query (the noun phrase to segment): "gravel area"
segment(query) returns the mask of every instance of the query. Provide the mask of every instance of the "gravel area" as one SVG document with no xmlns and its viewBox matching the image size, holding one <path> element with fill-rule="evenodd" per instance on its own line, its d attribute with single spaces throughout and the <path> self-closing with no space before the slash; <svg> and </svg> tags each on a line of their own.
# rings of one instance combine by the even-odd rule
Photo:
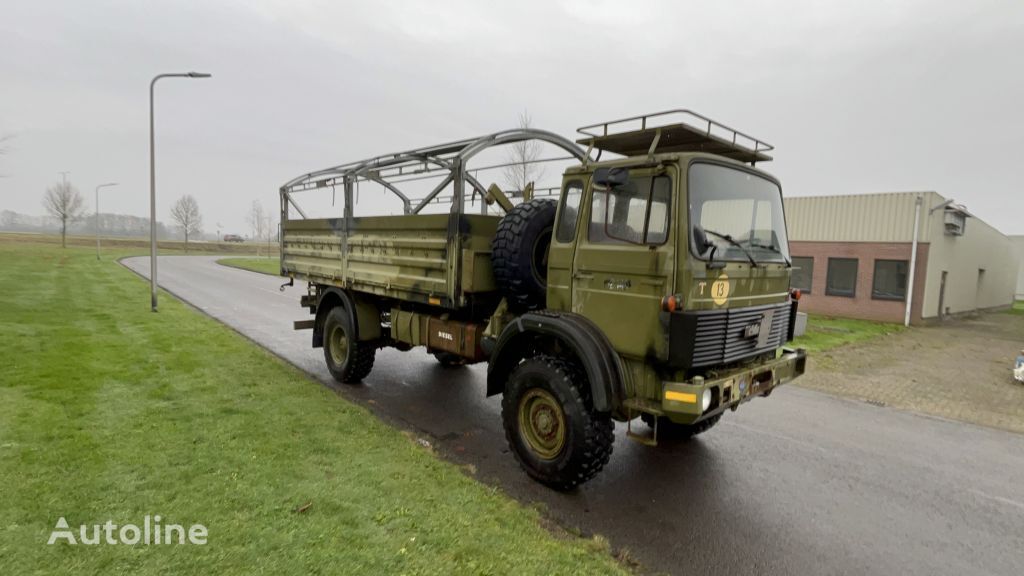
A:
<svg viewBox="0 0 1024 576">
<path fill-rule="evenodd" d="M 995 312 L 964 319 L 951 319 L 942 324 L 922 327 L 813 355 L 806 375 L 795 383 L 801 386 L 907 410 L 1024 433 L 1024 386 L 1013 379 L 1012 369 L 1016 356 L 1024 346 L 1024 313 Z"/>
</svg>

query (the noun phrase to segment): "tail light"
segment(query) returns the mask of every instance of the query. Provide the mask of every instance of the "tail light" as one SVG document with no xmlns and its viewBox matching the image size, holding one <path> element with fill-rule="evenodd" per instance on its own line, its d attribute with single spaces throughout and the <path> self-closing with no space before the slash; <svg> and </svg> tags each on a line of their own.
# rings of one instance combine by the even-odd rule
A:
<svg viewBox="0 0 1024 576">
<path fill-rule="evenodd" d="M 790 291 L 790 295 L 793 301 L 794 300 L 799 301 L 801 297 L 802 293 L 800 289 L 791 289 Z"/>
</svg>

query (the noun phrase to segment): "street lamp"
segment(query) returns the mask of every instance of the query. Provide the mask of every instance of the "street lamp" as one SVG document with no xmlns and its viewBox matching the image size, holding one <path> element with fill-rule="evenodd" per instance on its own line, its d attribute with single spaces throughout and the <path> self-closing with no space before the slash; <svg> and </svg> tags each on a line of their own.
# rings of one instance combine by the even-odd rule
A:
<svg viewBox="0 0 1024 576">
<path fill-rule="evenodd" d="M 175 77 L 198 78 L 209 78 L 212 74 L 193 72 L 179 73 L 161 74 L 154 77 L 151 82 L 149 92 L 150 116 L 150 158 L 151 172 L 150 179 L 151 189 L 150 194 L 151 208 L 150 212 L 151 238 L 151 308 L 153 312 L 157 312 L 157 249 L 156 214 L 155 157 L 154 112 L 154 89 L 156 82 L 162 78 Z"/>
<path fill-rule="evenodd" d="M 98 185 L 95 189 L 95 211 L 96 243 L 96 256 L 97 260 L 100 260 L 100 232 L 99 209 L 99 192 L 100 188 L 116 186 L 119 183 L 113 182 Z"/>
</svg>

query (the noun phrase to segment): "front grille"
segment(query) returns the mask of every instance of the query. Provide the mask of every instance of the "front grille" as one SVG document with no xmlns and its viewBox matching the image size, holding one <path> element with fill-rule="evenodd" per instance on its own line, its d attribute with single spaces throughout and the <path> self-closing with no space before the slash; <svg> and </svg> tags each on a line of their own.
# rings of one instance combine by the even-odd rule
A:
<svg viewBox="0 0 1024 576">
<path fill-rule="evenodd" d="M 785 344 L 788 333 L 791 314 L 791 303 L 787 303 L 719 310 L 675 313 L 671 315 L 669 330 L 669 360 L 672 367 L 695 368 L 726 364 L 774 350 Z M 766 337 L 745 334 L 749 327 L 760 324 L 767 313 L 772 313 L 771 323 Z"/>
</svg>

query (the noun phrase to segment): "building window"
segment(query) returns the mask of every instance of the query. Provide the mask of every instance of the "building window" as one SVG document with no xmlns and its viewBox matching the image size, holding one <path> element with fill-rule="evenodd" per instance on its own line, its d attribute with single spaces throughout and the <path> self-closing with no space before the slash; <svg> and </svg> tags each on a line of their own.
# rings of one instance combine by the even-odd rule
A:
<svg viewBox="0 0 1024 576">
<path fill-rule="evenodd" d="M 792 257 L 792 264 L 791 288 L 799 289 L 802 293 L 810 294 L 812 290 L 814 261 L 814 257 Z"/>
<path fill-rule="evenodd" d="M 825 295 L 834 296 L 855 297 L 856 291 L 858 260 L 851 258 L 828 258 L 828 264 Z"/>
<path fill-rule="evenodd" d="M 872 294 L 873 299 L 904 301 L 906 297 L 908 280 L 908 263 L 904 260 L 875 260 Z"/>
</svg>

